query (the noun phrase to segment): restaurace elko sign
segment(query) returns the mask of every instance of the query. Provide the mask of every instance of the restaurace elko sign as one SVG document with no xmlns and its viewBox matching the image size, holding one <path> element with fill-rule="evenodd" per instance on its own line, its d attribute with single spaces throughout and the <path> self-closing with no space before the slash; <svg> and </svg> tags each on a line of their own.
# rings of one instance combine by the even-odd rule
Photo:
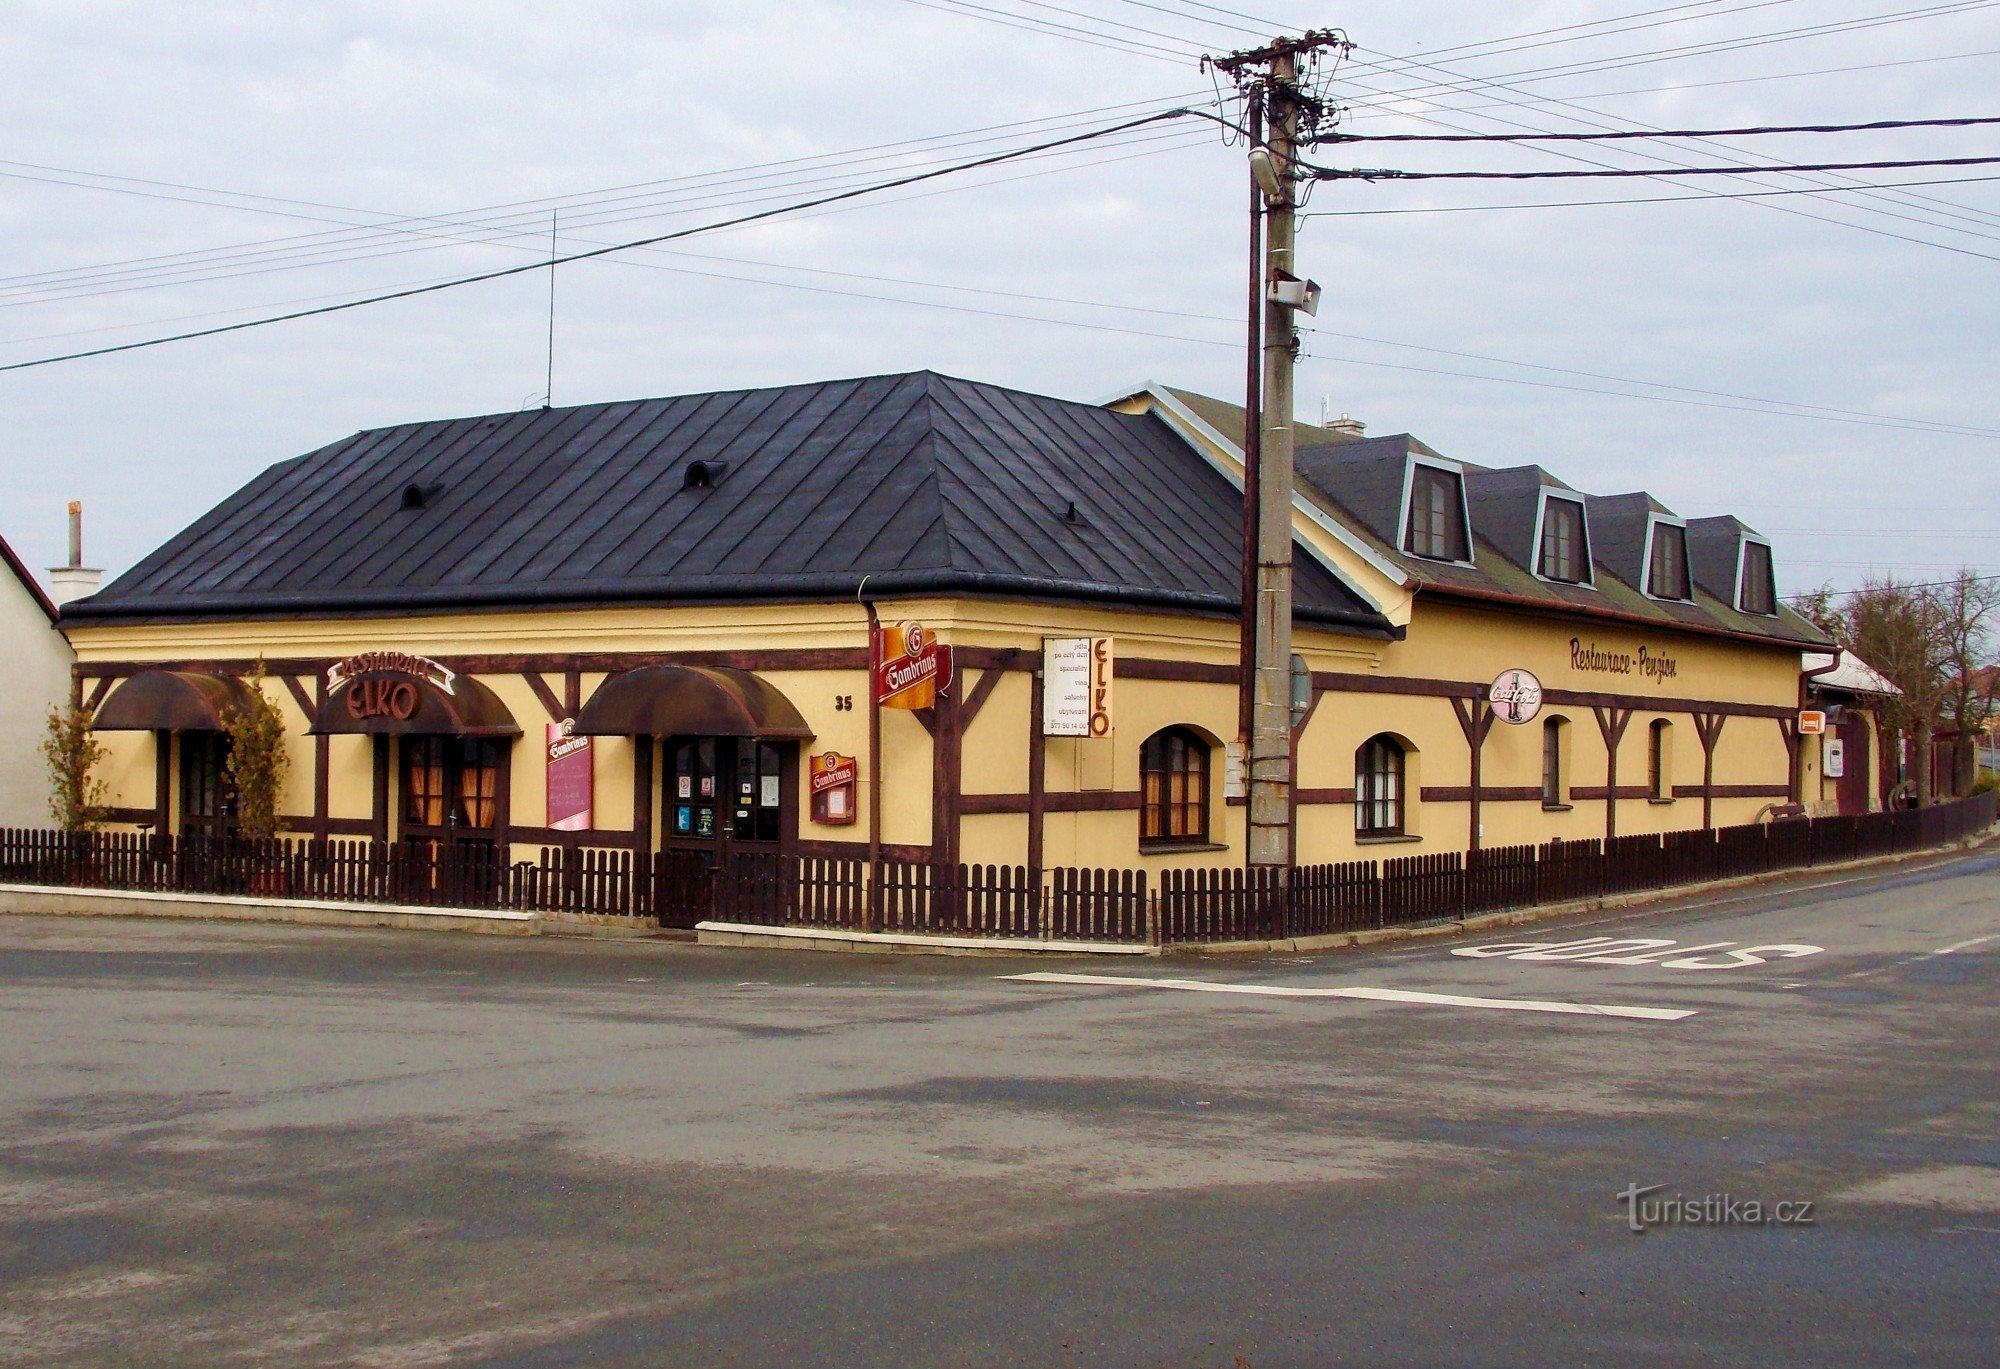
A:
<svg viewBox="0 0 2000 1369">
<path fill-rule="evenodd" d="M 415 714 L 420 703 L 415 681 L 425 683 L 447 695 L 455 694 L 456 673 L 432 659 L 400 651 L 366 651 L 329 666 L 326 676 L 328 695 L 348 691 L 347 710 L 356 719 L 385 716 L 406 720 Z"/>
</svg>

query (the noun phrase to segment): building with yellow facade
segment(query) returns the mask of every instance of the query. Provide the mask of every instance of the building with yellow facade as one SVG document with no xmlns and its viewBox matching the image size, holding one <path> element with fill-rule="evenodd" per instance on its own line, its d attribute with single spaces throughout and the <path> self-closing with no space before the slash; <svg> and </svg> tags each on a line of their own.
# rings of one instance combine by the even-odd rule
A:
<svg viewBox="0 0 2000 1369">
<path fill-rule="evenodd" d="M 120 823 L 179 833 L 229 829 L 220 715 L 237 691 L 259 687 L 285 711 L 292 749 L 286 825 L 302 835 L 515 848 L 576 845 L 708 855 L 729 849 L 1015 865 L 1132 868 L 1241 864 L 1245 833 L 1239 773 L 1241 410 L 1155 385 L 1100 407 L 922 373 L 431 422 L 368 431 L 272 467 L 94 597 L 65 607 L 82 699 L 95 708 Z M 1366 438 L 1349 428 L 1301 428 L 1295 510 L 1296 848 L 1300 863 L 1749 822 L 1818 788 L 1813 749 L 1799 745 L 1800 653 L 1823 639 L 1777 600 L 1770 542 L 1731 517 L 1683 519 L 1644 494 L 1584 495 L 1538 466 L 1492 469 L 1448 458 L 1408 436 Z"/>
</svg>

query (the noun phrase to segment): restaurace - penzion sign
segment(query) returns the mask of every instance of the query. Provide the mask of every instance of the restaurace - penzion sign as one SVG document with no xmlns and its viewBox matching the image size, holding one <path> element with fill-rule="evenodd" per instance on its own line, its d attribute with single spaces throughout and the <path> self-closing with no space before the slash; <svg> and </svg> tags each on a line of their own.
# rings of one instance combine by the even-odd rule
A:
<svg viewBox="0 0 2000 1369">
<path fill-rule="evenodd" d="M 1605 651 L 1594 640 L 1587 643 L 1573 636 L 1569 641 L 1570 661 L 1573 669 L 1586 672 L 1620 675 L 1636 675 L 1653 680 L 1663 680 L 1677 677 L 1679 670 L 1678 659 L 1640 644 L 1633 652 Z"/>
</svg>

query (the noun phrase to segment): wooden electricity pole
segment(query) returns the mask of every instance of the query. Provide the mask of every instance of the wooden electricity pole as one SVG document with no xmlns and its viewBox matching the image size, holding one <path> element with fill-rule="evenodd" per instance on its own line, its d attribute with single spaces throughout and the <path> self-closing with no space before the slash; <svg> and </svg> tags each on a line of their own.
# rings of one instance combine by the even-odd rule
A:
<svg viewBox="0 0 2000 1369">
<path fill-rule="evenodd" d="M 1324 107 L 1300 85 L 1300 60 L 1324 49 L 1346 50 L 1345 37 L 1331 31 L 1316 31 L 1211 61 L 1235 80 L 1250 106 L 1268 118 L 1268 142 L 1259 143 L 1253 122 L 1252 173 L 1262 192 L 1263 258 L 1257 307 L 1261 314 L 1262 364 L 1260 401 L 1245 413 L 1246 542 L 1254 542 L 1254 578 L 1246 577 L 1242 607 L 1251 640 L 1247 677 L 1249 865 L 1285 868 L 1293 865 L 1292 568 L 1294 476 L 1294 372 L 1299 346 L 1293 315 L 1303 301 L 1294 267 L 1298 176 L 1295 155 L 1306 125 L 1317 125 Z"/>
</svg>

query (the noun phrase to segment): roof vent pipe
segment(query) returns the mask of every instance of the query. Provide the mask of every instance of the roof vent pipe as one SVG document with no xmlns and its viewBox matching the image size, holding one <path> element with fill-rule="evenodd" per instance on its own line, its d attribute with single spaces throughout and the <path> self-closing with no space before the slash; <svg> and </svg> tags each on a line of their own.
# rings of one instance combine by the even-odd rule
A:
<svg viewBox="0 0 2000 1369">
<path fill-rule="evenodd" d="M 51 600 L 58 606 L 94 594 L 101 587 L 102 569 L 84 567 L 83 561 L 82 530 L 82 501 L 72 501 L 68 504 L 69 526 L 69 564 L 50 569 Z"/>
</svg>

